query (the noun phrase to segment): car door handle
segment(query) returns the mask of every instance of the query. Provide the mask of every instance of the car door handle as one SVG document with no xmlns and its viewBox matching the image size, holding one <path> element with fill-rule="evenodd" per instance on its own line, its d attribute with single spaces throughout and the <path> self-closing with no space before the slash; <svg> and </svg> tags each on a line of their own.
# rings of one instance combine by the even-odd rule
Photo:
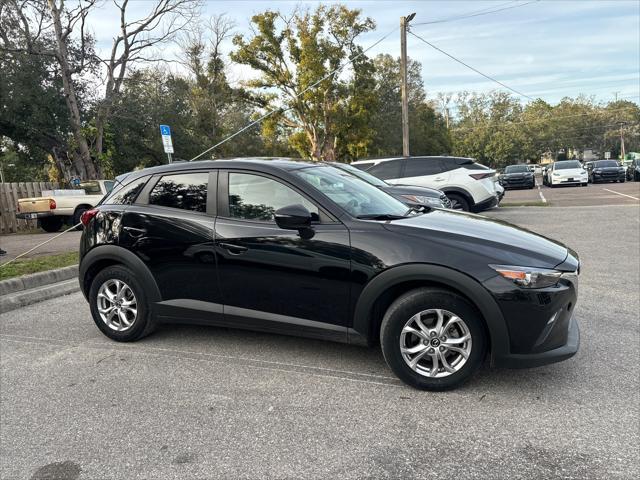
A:
<svg viewBox="0 0 640 480">
<path fill-rule="evenodd" d="M 443 177 L 437 177 L 433 180 L 438 181 L 443 181 L 446 179 Z"/>
<path fill-rule="evenodd" d="M 235 244 L 220 242 L 218 245 L 228 251 L 230 254 L 237 255 L 247 251 L 248 249 L 247 247 Z"/>
<path fill-rule="evenodd" d="M 147 233 L 147 230 L 138 228 L 126 226 L 122 228 L 133 237 L 137 238 L 141 237 Z"/>
</svg>

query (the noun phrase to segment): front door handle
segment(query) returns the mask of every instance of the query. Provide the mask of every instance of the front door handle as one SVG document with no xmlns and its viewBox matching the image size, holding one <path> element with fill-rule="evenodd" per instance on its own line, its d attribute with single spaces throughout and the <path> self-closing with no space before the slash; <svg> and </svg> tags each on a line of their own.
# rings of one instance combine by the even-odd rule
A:
<svg viewBox="0 0 640 480">
<path fill-rule="evenodd" d="M 133 237 L 137 238 L 141 237 L 147 233 L 146 229 L 143 229 L 126 226 L 122 228 Z"/>
<path fill-rule="evenodd" d="M 231 254 L 233 254 L 237 255 L 247 251 L 248 249 L 247 247 L 235 244 L 221 242 L 217 244 L 226 250 Z"/>
</svg>

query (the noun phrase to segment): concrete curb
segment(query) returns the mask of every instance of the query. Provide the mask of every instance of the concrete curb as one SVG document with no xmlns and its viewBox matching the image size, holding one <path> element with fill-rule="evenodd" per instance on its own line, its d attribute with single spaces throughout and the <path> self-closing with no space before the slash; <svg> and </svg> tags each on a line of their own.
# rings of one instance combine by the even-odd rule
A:
<svg viewBox="0 0 640 480">
<path fill-rule="evenodd" d="M 66 295 L 79 291 L 79 286 L 77 277 L 78 273 L 78 265 L 68 267 L 24 276 L 0 282 L 0 313 L 3 313 L 36 303 L 61 296 Z"/>
<path fill-rule="evenodd" d="M 78 265 L 72 265 L 72 266 L 31 274 L 0 281 L 0 296 L 2 296 L 17 292 L 39 287 L 70 279 L 78 276 Z"/>
</svg>

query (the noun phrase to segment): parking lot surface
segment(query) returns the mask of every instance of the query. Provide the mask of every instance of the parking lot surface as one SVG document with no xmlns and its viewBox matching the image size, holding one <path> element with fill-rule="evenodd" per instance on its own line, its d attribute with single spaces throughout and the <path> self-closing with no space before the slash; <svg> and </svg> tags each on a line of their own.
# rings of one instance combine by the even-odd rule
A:
<svg viewBox="0 0 640 480">
<path fill-rule="evenodd" d="M 118 344 L 103 337 L 93 324 L 84 297 L 75 294 L 0 315 L 0 478 L 45 478 L 53 472 L 62 472 L 66 478 L 96 479 L 119 478 L 440 478 L 523 479 L 527 478 L 624 479 L 637 478 L 639 472 L 639 362 L 640 210 L 632 206 L 553 208 L 501 208 L 488 214 L 563 241 L 579 252 L 583 266 L 576 314 L 581 326 L 581 348 L 577 355 L 564 363 L 528 370 L 497 370 L 486 367 L 461 389 L 444 393 L 419 392 L 401 384 L 386 366 L 379 350 L 296 338 L 218 328 L 168 326 L 136 344 Z"/>
<path fill-rule="evenodd" d="M 610 183 L 604 183 L 590 184 L 586 187 L 576 186 L 561 186 L 553 188 L 542 185 L 542 179 L 537 177 L 537 187 L 533 189 L 508 190 L 503 200 L 502 205 L 529 203 L 546 203 L 550 206 L 556 207 L 561 206 L 591 206 L 614 205 L 640 205 L 640 182 Z"/>
</svg>

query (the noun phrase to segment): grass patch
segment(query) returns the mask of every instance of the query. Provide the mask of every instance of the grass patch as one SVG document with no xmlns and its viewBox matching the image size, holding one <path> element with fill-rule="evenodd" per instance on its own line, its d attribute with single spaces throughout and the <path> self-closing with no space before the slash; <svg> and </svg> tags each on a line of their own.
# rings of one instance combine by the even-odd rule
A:
<svg viewBox="0 0 640 480">
<path fill-rule="evenodd" d="M 73 265 L 78 263 L 78 252 L 68 252 L 59 254 L 24 259 L 20 259 L 5 266 L 0 264 L 0 280 L 4 280 L 10 278 L 23 275 L 55 269 Z M 4 261 L 10 261 L 8 259 Z"/>
<path fill-rule="evenodd" d="M 500 207 L 547 207 L 551 206 L 550 202 L 534 201 L 531 201 L 527 202 L 518 202 L 500 203 Z"/>
</svg>

